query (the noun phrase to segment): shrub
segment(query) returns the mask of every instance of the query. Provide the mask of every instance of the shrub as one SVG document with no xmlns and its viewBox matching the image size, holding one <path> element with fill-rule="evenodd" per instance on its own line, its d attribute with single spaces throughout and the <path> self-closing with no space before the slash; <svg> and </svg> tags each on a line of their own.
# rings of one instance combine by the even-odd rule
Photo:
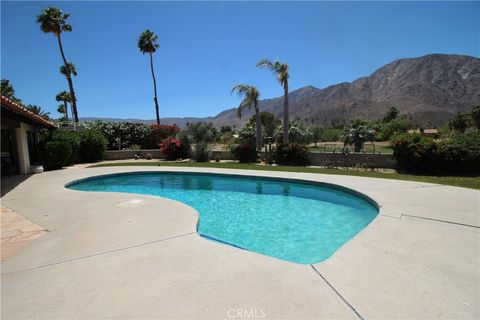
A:
<svg viewBox="0 0 480 320">
<path fill-rule="evenodd" d="M 240 143 L 246 145 L 255 145 L 256 143 L 256 125 L 252 123 L 248 124 L 247 124 L 238 132 L 239 137 L 239 139 L 238 137 Z"/>
<path fill-rule="evenodd" d="M 194 143 L 204 142 L 207 143 L 211 143 L 217 140 L 218 136 L 218 132 L 212 123 L 202 122 L 195 122 L 193 123 L 187 123 L 185 130 L 190 140 Z"/>
<path fill-rule="evenodd" d="M 71 149 L 71 153 L 70 157 L 65 165 L 75 163 L 75 158 L 79 148 L 81 138 L 78 132 L 69 131 L 61 130 L 55 130 L 50 132 L 48 136 L 43 138 L 47 141 L 61 141 L 65 142 L 70 145 Z"/>
<path fill-rule="evenodd" d="M 480 173 L 480 133 L 475 132 L 464 134 L 457 134 L 447 140 L 439 142 L 438 149 L 443 158 L 441 170 L 442 172 L 463 173 L 469 174 L 470 173 Z"/>
<path fill-rule="evenodd" d="M 294 121 L 290 121 L 289 128 L 289 141 L 292 143 L 303 144 L 307 144 L 311 142 L 312 138 L 312 134 L 309 129 L 303 124 L 296 120 L 292 120 Z M 277 143 L 281 143 L 283 140 L 283 126 L 278 126 L 274 133 L 274 138 Z"/>
<path fill-rule="evenodd" d="M 195 147 L 194 157 L 196 162 L 208 162 L 210 159 L 209 155 L 210 151 L 208 148 L 208 144 L 204 142 L 198 142 Z"/>
<path fill-rule="evenodd" d="M 401 133 L 406 133 L 411 126 L 410 122 L 405 118 L 401 117 L 390 121 L 386 123 L 382 123 L 378 125 L 378 133 L 376 137 L 378 141 L 386 141 L 391 139 L 393 135 Z"/>
<path fill-rule="evenodd" d="M 169 138 L 172 138 L 176 136 L 176 134 L 180 131 L 180 127 L 179 129 L 175 124 L 173 125 L 151 125 L 151 133 L 149 139 L 149 147 L 157 147 L 159 143 L 160 143 Z"/>
<path fill-rule="evenodd" d="M 320 137 L 320 141 L 325 142 L 331 142 L 335 141 L 335 142 L 340 140 L 341 130 L 339 129 L 333 128 L 329 128 L 331 129 L 326 129 L 321 133 Z"/>
<path fill-rule="evenodd" d="M 39 144 L 40 154 L 41 159 L 45 170 L 53 170 L 60 169 L 65 166 L 69 164 L 72 157 L 72 147 L 68 142 L 59 140 L 60 141 L 49 141 Z"/>
<path fill-rule="evenodd" d="M 470 123 L 470 115 L 466 113 L 460 113 L 460 112 L 456 114 L 456 116 L 449 121 L 449 125 L 450 129 L 460 133 L 464 133 L 467 127 L 469 127 Z"/>
<path fill-rule="evenodd" d="M 309 156 L 308 149 L 306 145 L 297 144 L 293 143 L 287 144 L 278 144 L 276 148 L 275 154 L 276 162 L 277 164 L 286 165 L 294 165 L 305 166 L 309 164 Z"/>
<path fill-rule="evenodd" d="M 99 132 L 107 139 L 107 150 L 115 150 L 129 148 L 133 145 L 138 145 L 144 148 L 155 148 L 160 140 L 152 143 L 152 128 L 150 125 L 138 123 L 118 122 L 108 122 L 96 121 L 92 122 L 85 122 L 85 128 Z"/>
<path fill-rule="evenodd" d="M 183 146 L 183 147 L 185 151 L 185 158 L 193 158 L 193 152 L 191 146 L 190 139 L 187 132 L 184 130 L 182 130 L 178 135 L 178 139 Z"/>
<path fill-rule="evenodd" d="M 236 159 L 237 159 L 242 163 L 253 163 L 257 161 L 258 155 L 258 154 L 254 145 L 248 144 L 243 144 L 237 146 L 233 148 L 232 152 Z"/>
<path fill-rule="evenodd" d="M 437 144 L 434 139 L 416 134 L 408 134 L 399 136 L 392 144 L 393 152 L 399 166 L 410 171 L 421 172 L 429 172 L 433 173 L 437 171 L 439 158 Z"/>
<path fill-rule="evenodd" d="M 350 122 L 350 124 L 344 128 L 342 135 L 345 145 L 353 145 L 355 152 L 360 152 L 363 147 L 363 144 L 367 141 L 371 141 L 374 139 L 375 133 L 373 129 L 372 130 L 371 125 L 368 121 L 361 119 L 355 119 Z"/>
<path fill-rule="evenodd" d="M 106 149 L 107 142 L 104 136 L 99 132 L 92 130 L 87 130 L 80 133 L 80 138 L 79 153 L 83 161 L 88 162 L 93 162 L 98 161 L 102 159 Z"/>
<path fill-rule="evenodd" d="M 186 158 L 186 152 L 184 147 L 182 143 L 177 139 L 173 138 L 169 138 L 159 144 L 160 150 L 166 157 L 167 160 L 176 160 L 182 158 Z"/>
<path fill-rule="evenodd" d="M 399 166 L 404 169 L 415 172 L 424 173 L 451 173 L 476 174 L 480 173 L 480 133 L 470 133 L 468 134 L 458 134 L 451 137 L 450 139 L 438 142 L 431 138 L 415 134 L 409 134 L 400 136 L 393 142 L 392 147 Z"/>
</svg>

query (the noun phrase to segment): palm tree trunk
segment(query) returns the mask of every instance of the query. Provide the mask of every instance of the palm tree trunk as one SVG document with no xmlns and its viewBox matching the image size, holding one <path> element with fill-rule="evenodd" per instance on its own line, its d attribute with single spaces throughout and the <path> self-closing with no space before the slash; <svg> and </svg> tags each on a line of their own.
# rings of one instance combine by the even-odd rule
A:
<svg viewBox="0 0 480 320">
<path fill-rule="evenodd" d="M 153 56 L 151 51 L 150 54 L 150 62 L 151 70 L 154 86 L 154 99 L 156 111 L 156 115 L 157 125 L 161 124 L 160 123 L 159 113 L 159 109 L 157 95 L 156 80 L 153 67 Z"/>
<path fill-rule="evenodd" d="M 64 108 L 66 121 L 67 125 L 69 124 L 68 109 L 67 105 L 67 101 L 65 99 L 64 102 Z"/>
<path fill-rule="evenodd" d="M 256 120 L 256 148 L 257 152 L 260 152 L 261 150 L 262 144 L 261 123 L 260 115 L 258 107 L 258 103 L 259 102 L 255 101 Z"/>
<path fill-rule="evenodd" d="M 284 105 L 283 124 L 283 143 L 285 143 L 285 144 L 289 142 L 289 111 L 288 92 L 288 81 L 286 81 L 284 87 Z"/>
<path fill-rule="evenodd" d="M 79 119 L 78 120 L 78 115 L 76 102 L 76 98 L 73 86 L 73 82 L 69 73 L 68 72 L 66 76 L 69 87 L 69 90 L 71 95 L 71 99 L 73 118 L 75 123 L 78 123 Z M 58 32 L 57 37 L 58 43 L 60 50 L 63 62 L 64 62 L 64 66 L 67 67 L 68 62 L 67 61 L 64 52 L 61 40 L 61 34 L 59 33 Z"/>
</svg>

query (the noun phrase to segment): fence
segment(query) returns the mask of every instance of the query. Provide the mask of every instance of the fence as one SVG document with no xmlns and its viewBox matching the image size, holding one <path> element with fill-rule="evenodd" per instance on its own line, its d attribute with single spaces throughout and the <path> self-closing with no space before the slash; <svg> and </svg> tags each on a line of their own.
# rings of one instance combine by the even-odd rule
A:
<svg viewBox="0 0 480 320">
<path fill-rule="evenodd" d="M 338 153 L 310 152 L 310 165 L 314 166 L 331 167 L 353 167 L 376 168 L 395 168 L 396 162 L 394 155 L 380 154 Z M 144 159 L 149 152 L 151 154 L 153 159 L 165 159 L 159 149 L 152 149 L 150 150 L 117 150 L 107 151 L 104 155 L 104 160 L 120 160 L 133 159 L 136 154 L 140 154 Z M 210 158 L 214 159 L 218 156 L 222 160 L 232 160 L 233 158 L 232 154 L 228 151 L 217 151 L 213 150 Z"/>
</svg>

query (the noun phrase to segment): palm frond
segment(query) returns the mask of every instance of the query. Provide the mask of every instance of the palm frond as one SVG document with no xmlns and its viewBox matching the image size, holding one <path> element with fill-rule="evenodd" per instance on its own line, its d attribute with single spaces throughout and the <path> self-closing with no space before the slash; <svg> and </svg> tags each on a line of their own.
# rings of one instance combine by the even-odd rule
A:
<svg viewBox="0 0 480 320">
<path fill-rule="evenodd" d="M 52 7 L 47 8 L 42 10 L 40 14 L 37 17 L 37 21 L 40 25 L 41 30 L 46 33 L 50 32 L 54 33 L 58 35 L 63 31 L 68 32 L 72 31 L 71 25 L 67 24 L 66 21 L 71 14 L 63 13 L 60 9 Z"/>
<path fill-rule="evenodd" d="M 240 117 L 242 112 L 245 108 L 250 108 L 258 102 L 258 99 L 260 95 L 258 91 L 254 86 L 245 84 L 236 84 L 232 89 L 231 93 L 237 92 L 238 96 L 243 98 L 238 108 L 237 109 L 237 116 Z"/>
<path fill-rule="evenodd" d="M 148 53 L 152 53 L 156 51 L 159 47 L 158 40 L 158 36 L 153 32 L 148 29 L 146 30 L 140 34 L 137 44 L 138 47 L 143 54 Z"/>
<path fill-rule="evenodd" d="M 274 63 L 270 60 L 265 58 L 257 62 L 256 67 L 261 68 L 265 68 L 273 71 L 274 67 Z"/>
<path fill-rule="evenodd" d="M 68 75 L 69 77 L 72 73 L 75 76 L 77 76 L 77 71 L 76 67 L 73 63 L 69 62 L 65 65 L 62 65 L 60 68 L 60 73 L 61 73 L 66 76 Z"/>
<path fill-rule="evenodd" d="M 276 75 L 278 81 L 283 87 L 287 83 L 289 76 L 289 68 L 287 63 L 279 62 L 281 61 L 276 60 L 272 62 L 271 60 L 267 59 L 263 59 L 258 62 L 256 66 L 259 68 L 262 68 L 270 70 L 274 75 Z"/>
</svg>

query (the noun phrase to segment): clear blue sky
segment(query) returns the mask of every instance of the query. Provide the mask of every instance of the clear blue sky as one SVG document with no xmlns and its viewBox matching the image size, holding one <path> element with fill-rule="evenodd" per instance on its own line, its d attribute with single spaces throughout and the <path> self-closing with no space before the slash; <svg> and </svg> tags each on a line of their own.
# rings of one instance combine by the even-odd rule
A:
<svg viewBox="0 0 480 320">
<path fill-rule="evenodd" d="M 290 88 L 295 89 L 307 85 L 323 88 L 330 85 L 368 75 L 377 68 L 398 58 L 415 57 L 433 53 L 450 53 L 480 56 L 480 2 L 261 2 L 51 2 L 1 2 L 1 77 L 13 82 L 18 97 L 26 103 L 36 104 L 55 114 L 56 107 L 55 94 L 68 88 L 66 81 L 58 72 L 62 60 L 53 34 L 43 34 L 34 20 L 43 7 L 56 6 L 71 14 L 69 21 L 73 27 L 73 32 L 63 34 L 64 48 L 68 59 L 76 64 L 79 74 L 74 80 L 80 116 L 89 116 L 154 119 L 153 92 L 148 56 L 140 53 L 136 45 L 138 35 L 148 27 L 159 35 L 161 49 L 154 55 L 161 117 L 194 116 L 208 116 L 238 105 L 238 97 L 230 95 L 231 86 L 239 82 L 252 83 L 258 87 L 263 98 L 279 97 L 283 91 L 267 71 L 255 69 L 255 64 L 260 58 L 267 57 L 288 62 L 291 70 Z"/>
</svg>

